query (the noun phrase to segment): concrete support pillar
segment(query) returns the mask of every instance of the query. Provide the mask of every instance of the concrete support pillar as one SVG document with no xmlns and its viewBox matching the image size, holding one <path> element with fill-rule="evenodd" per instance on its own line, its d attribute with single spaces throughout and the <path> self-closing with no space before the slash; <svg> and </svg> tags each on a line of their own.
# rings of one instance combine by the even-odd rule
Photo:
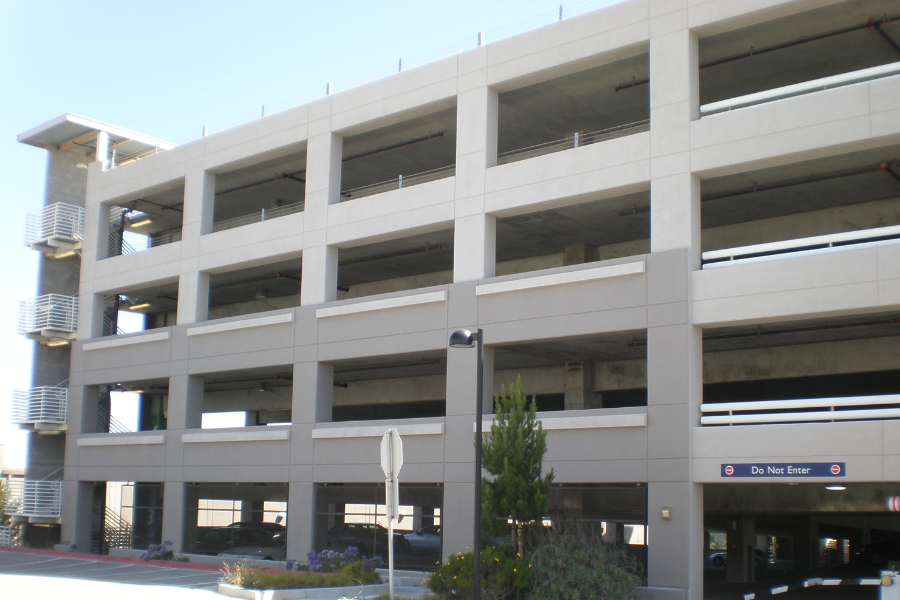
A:
<svg viewBox="0 0 900 600">
<path fill-rule="evenodd" d="M 185 490 L 183 481 L 166 481 L 164 485 L 162 535 L 163 541 L 171 541 L 175 552 L 185 551 L 184 545 L 185 505 Z M 192 513 L 194 519 L 196 519 L 196 513 Z"/>
<path fill-rule="evenodd" d="M 755 519 L 751 516 L 740 516 L 733 519 L 727 533 L 727 548 L 726 579 L 727 583 L 749 583 L 753 581 L 755 568 L 754 557 L 754 550 L 756 546 L 755 527 Z"/>
<path fill-rule="evenodd" d="M 292 408 L 292 422 L 300 424 L 313 424 L 321 422 L 330 422 L 332 418 L 334 372 L 333 364 L 328 363 L 312 362 L 294 364 L 294 378 Z"/>
<path fill-rule="evenodd" d="M 564 266 L 576 265 L 591 262 L 594 258 L 594 247 L 590 245 L 581 243 L 566 247 L 564 251 Z"/>
<path fill-rule="evenodd" d="M 698 423 L 702 391 L 702 332 L 690 322 L 689 272 L 700 265 L 700 221 L 699 182 L 690 170 L 690 123 L 699 117 L 699 73 L 697 36 L 687 28 L 687 6 L 671 3 L 658 6 L 650 22 L 651 217 L 651 258 L 648 264 L 648 502 L 648 522 L 651 533 L 648 551 L 648 585 L 684 589 L 688 600 L 701 600 L 703 593 L 703 486 L 691 482 L 691 431 Z M 670 519 L 662 519 L 662 508 L 669 508 Z"/>
<path fill-rule="evenodd" d="M 497 153 L 498 92 L 486 85 L 486 69 L 480 68 L 469 74 L 467 80 L 480 83 L 474 87 L 460 92 L 458 96 L 457 117 L 456 186 L 456 214 L 454 238 L 454 282 L 477 280 L 493 276 L 495 271 L 496 223 L 494 216 L 484 214 L 484 179 L 486 169 L 496 165 Z M 479 50 L 472 53 L 470 58 L 477 67 L 486 58 L 486 51 Z"/>
<path fill-rule="evenodd" d="M 473 430 L 476 407 L 477 379 L 477 349 L 459 349 L 449 348 L 447 358 L 447 376 L 445 432 L 444 502 L 441 515 L 444 558 L 457 551 L 474 547 L 474 439 Z M 492 401 L 494 353 L 490 345 L 484 348 L 484 378 L 482 408 L 486 421 L 493 412 Z M 466 327 L 474 331 L 474 326 Z"/>
<path fill-rule="evenodd" d="M 201 424 L 203 408 L 203 391 L 204 381 L 202 376 L 190 375 L 175 375 L 169 378 L 169 398 L 167 430 L 173 432 L 188 429 L 200 428 Z"/>
<path fill-rule="evenodd" d="M 196 271 L 188 271 L 180 275 L 178 287 L 177 318 L 177 324 L 186 324 L 200 322 L 208 319 L 210 274 L 204 272 Z"/>
<path fill-rule="evenodd" d="M 104 131 L 97 131 L 95 160 L 101 163 L 104 170 L 108 167 L 109 145 L 109 134 Z"/>
<path fill-rule="evenodd" d="M 602 407 L 602 395 L 594 391 L 595 380 L 593 363 L 589 361 L 584 362 L 566 363 L 565 384 L 565 410 L 572 410 L 596 408 Z"/>
<path fill-rule="evenodd" d="M 304 557 L 309 551 L 322 550 L 316 548 L 313 538 L 316 524 L 315 487 L 311 481 L 291 481 L 289 484 L 287 538 L 287 557 Z"/>
<path fill-rule="evenodd" d="M 68 432 L 74 434 L 99 433 L 98 420 L 98 414 L 100 391 L 99 386 L 71 386 L 69 390 L 67 421 Z M 75 409 L 80 406 L 80 410 Z"/>
<path fill-rule="evenodd" d="M 308 143 L 304 217 L 304 248 L 302 261 L 301 306 L 317 304 L 336 300 L 338 249 L 326 245 L 326 233 L 328 206 L 340 202 L 342 137 L 329 132 L 311 137 Z"/>
<path fill-rule="evenodd" d="M 813 523 L 809 517 L 798 517 L 794 520 L 793 537 L 793 557 L 795 573 L 804 573 L 809 572 L 816 568 L 816 555 L 818 548 L 818 537 L 817 524 Z"/>
<path fill-rule="evenodd" d="M 650 60 L 651 178 L 651 252 L 657 252 L 680 248 L 689 248 L 692 268 L 699 267 L 700 251 L 700 194 L 699 183 L 691 172 L 689 161 L 690 143 L 690 122 L 699 118 L 699 71 L 697 35 L 686 28 L 686 17 L 683 10 L 654 18 L 651 23 Z M 659 29 L 660 35 L 653 35 Z"/>
<path fill-rule="evenodd" d="M 454 233 L 454 283 L 466 281 L 477 280 L 493 277 L 495 272 L 496 230 L 496 220 L 493 216 L 485 214 L 478 214 L 456 219 Z"/>
<path fill-rule="evenodd" d="M 182 240 L 196 240 L 201 236 L 212 232 L 215 203 L 215 187 L 216 177 L 214 173 L 207 171 L 201 170 L 188 173 L 185 177 L 185 186 L 183 211 Z"/>
<path fill-rule="evenodd" d="M 302 260 L 301 306 L 313 305 L 336 300 L 337 289 L 338 249 L 334 246 L 320 245 L 309 248 L 304 248 Z"/>
<path fill-rule="evenodd" d="M 66 541 L 75 545 L 77 552 L 90 553 L 93 495 L 93 482 L 65 480 L 63 491 L 63 510 L 61 522 L 61 541 Z"/>
</svg>

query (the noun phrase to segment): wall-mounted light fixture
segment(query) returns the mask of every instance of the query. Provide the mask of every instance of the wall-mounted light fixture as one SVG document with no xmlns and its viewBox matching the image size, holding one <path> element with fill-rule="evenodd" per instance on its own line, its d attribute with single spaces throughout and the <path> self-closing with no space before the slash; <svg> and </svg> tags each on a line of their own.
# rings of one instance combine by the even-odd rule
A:
<svg viewBox="0 0 900 600">
<path fill-rule="evenodd" d="M 672 519 L 672 507 L 662 507 L 660 510 L 660 518 L 667 521 Z"/>
</svg>

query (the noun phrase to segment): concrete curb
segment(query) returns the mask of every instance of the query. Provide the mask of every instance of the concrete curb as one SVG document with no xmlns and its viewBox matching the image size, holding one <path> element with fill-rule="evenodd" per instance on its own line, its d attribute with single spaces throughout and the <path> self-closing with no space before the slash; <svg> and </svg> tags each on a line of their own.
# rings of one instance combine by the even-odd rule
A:
<svg viewBox="0 0 900 600">
<path fill-rule="evenodd" d="M 44 556 L 51 556 L 86 560 L 93 561 L 155 566 L 172 568 L 176 568 L 211 571 L 218 571 L 222 567 L 213 565 L 185 563 L 176 561 L 169 561 L 153 560 L 147 561 L 137 558 L 122 557 L 50 550 L 43 550 L 23 548 L 0 548 L 0 552 L 11 552 Z"/>
</svg>

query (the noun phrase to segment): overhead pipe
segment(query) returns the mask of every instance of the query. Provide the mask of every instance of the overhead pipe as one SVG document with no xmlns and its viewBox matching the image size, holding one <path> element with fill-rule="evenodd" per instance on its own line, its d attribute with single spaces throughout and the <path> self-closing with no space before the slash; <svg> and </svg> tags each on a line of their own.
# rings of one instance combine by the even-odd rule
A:
<svg viewBox="0 0 900 600">
<path fill-rule="evenodd" d="M 704 334 L 702 338 L 704 342 L 708 341 L 752 337 L 758 337 L 770 335 L 801 333 L 848 328 L 883 325 L 900 324 L 900 318 L 887 319 L 839 324 L 826 324 L 815 326 L 788 328 L 772 330 L 758 330 L 753 332 L 749 332 L 714 335 L 708 335 Z M 648 346 L 646 341 L 636 341 L 625 344 L 627 348 Z"/>
<path fill-rule="evenodd" d="M 289 173 L 284 172 L 280 175 L 264 180 L 232 188 L 218 192 L 214 195 L 218 196 L 269 183 L 285 179 L 290 179 L 305 184 L 305 180 L 295 176 L 305 172 L 305 170 L 300 170 Z"/>
<path fill-rule="evenodd" d="M 748 194 L 795 186 L 864 174 L 884 171 L 900 182 L 900 173 L 897 169 L 897 164 L 885 162 L 877 166 L 829 174 L 813 176 L 802 179 L 763 185 L 754 185 L 753 187 L 701 196 L 701 202 L 705 202 Z M 628 216 L 650 211 L 650 206 L 642 206 L 618 213 L 618 217 Z"/>
<path fill-rule="evenodd" d="M 381 254 L 342 261 L 339 260 L 339 267 L 366 262 L 368 262 L 391 258 L 435 250 L 442 250 L 443 248 L 442 244 L 435 245 L 427 245 L 423 247 Z"/>
<path fill-rule="evenodd" d="M 707 68 L 787 48 L 844 34 L 871 28 L 883 36 L 894 49 L 900 52 L 900 47 L 881 29 L 881 25 L 897 20 L 900 16 L 896 17 L 889 17 L 885 16 L 877 20 L 871 19 L 865 24 L 846 28 L 810 37 L 804 37 L 796 40 L 759 49 L 754 49 L 751 45 L 751 49 L 747 52 L 708 62 L 699 65 L 700 69 Z M 649 77 L 640 79 L 635 79 L 630 83 L 622 84 L 615 86 L 615 92 L 649 83 Z"/>
<path fill-rule="evenodd" d="M 444 132 L 442 131 L 435 134 L 430 133 L 426 136 L 384 147 L 343 158 L 341 162 L 346 162 L 399 148 L 425 141 L 442 137 L 444 136 Z"/>
</svg>

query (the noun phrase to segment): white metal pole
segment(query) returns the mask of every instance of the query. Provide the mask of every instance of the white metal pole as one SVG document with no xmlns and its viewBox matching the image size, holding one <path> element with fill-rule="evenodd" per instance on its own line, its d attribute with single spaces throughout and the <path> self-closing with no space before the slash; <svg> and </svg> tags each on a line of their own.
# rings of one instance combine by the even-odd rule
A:
<svg viewBox="0 0 900 600">
<path fill-rule="evenodd" d="M 394 542 L 393 538 L 394 530 L 394 519 L 392 515 L 389 519 L 389 538 L 388 542 L 389 558 L 389 590 L 390 600 L 394 600 L 394 576 L 393 572 L 394 568 Z M 393 481 L 386 483 L 393 488 Z"/>
</svg>

